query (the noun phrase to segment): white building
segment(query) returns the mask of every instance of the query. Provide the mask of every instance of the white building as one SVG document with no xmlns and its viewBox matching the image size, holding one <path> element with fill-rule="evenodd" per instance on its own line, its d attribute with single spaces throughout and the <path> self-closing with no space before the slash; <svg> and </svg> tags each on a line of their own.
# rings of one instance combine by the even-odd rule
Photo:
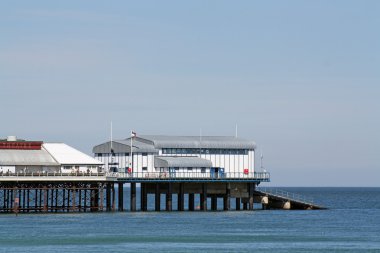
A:
<svg viewBox="0 0 380 253">
<path fill-rule="evenodd" d="M 144 136 L 132 137 L 132 151 L 131 148 L 131 138 L 121 140 L 109 141 L 94 147 L 93 151 L 95 158 L 105 164 L 105 169 L 111 172 L 119 172 L 132 174 L 147 177 L 151 175 L 158 176 L 167 176 L 176 177 L 185 176 L 189 177 L 193 176 L 200 177 L 253 177 L 255 171 L 254 164 L 254 155 L 256 144 L 252 141 L 244 139 L 226 136 L 221 137 L 211 136 L 176 136 L 142 135 Z"/>
<path fill-rule="evenodd" d="M 79 172 L 84 173 L 98 173 L 103 165 L 103 163 L 63 143 L 45 143 L 38 141 L 30 141 L 18 140 L 14 137 L 8 137 L 8 140 L 0 140 L 0 175 L 8 174 L 21 173 L 75 173 Z"/>
</svg>

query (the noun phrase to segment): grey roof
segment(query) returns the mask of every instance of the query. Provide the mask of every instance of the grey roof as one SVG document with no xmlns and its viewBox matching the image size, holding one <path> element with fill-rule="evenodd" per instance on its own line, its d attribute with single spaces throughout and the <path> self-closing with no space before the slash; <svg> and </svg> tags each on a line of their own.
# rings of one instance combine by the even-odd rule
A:
<svg viewBox="0 0 380 253">
<path fill-rule="evenodd" d="M 23 165 L 27 166 L 28 165 L 33 166 L 31 165 L 50 166 L 59 166 L 59 165 L 47 151 L 43 150 L 9 150 L 4 149 L 0 150 L 0 165 L 6 166 L 7 165 L 11 166 L 12 165 Z"/>
<path fill-rule="evenodd" d="M 234 149 L 256 149 L 256 143 L 252 141 L 246 139 L 238 138 L 231 136 L 175 136 L 153 135 L 143 135 L 136 138 L 137 139 L 141 139 L 141 141 L 149 141 L 153 144 L 156 149 L 165 148 L 195 148 Z"/>
<path fill-rule="evenodd" d="M 155 157 L 155 167 L 159 168 L 180 167 L 205 167 L 207 168 L 212 167 L 212 162 L 209 160 L 204 159 L 197 157 L 181 157 L 177 156 L 173 157 L 165 156 L 158 156 L 160 157 Z"/>
<path fill-rule="evenodd" d="M 148 144 L 134 139 L 133 142 L 133 152 L 146 153 L 158 153 L 158 149 L 157 151 L 152 144 Z M 113 149 L 115 153 L 128 153 L 131 151 L 130 144 L 130 140 L 115 140 L 113 141 L 112 142 L 112 149 Z M 104 143 L 103 143 L 94 147 L 93 149 L 93 153 L 110 153 L 111 147 L 111 142 L 109 141 Z"/>
</svg>

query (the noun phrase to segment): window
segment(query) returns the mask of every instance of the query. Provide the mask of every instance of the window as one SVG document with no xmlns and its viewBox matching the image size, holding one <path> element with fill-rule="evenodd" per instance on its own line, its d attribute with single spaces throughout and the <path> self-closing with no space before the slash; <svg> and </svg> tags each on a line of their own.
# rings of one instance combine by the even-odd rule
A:
<svg viewBox="0 0 380 253">
<path fill-rule="evenodd" d="M 147 167 L 142 167 L 143 172 L 144 171 L 147 171 Z"/>
<path fill-rule="evenodd" d="M 125 156 L 129 156 L 129 153 L 125 153 Z"/>
<path fill-rule="evenodd" d="M 206 168 L 201 168 L 201 173 L 206 173 Z"/>
<path fill-rule="evenodd" d="M 142 153 L 142 156 L 147 156 L 147 153 Z"/>
<path fill-rule="evenodd" d="M 188 167 L 187 169 L 188 171 L 192 171 L 194 169 L 192 167 Z"/>
<path fill-rule="evenodd" d="M 103 154 L 100 153 L 96 154 L 98 157 L 102 157 L 102 155 Z"/>
</svg>

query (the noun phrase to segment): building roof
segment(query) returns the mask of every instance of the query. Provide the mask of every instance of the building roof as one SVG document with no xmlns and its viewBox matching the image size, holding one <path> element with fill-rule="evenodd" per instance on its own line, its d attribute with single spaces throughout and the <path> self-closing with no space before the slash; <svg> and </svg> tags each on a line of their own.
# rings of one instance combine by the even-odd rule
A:
<svg viewBox="0 0 380 253">
<path fill-rule="evenodd" d="M 26 165 L 33 166 L 59 166 L 59 164 L 47 151 L 43 149 L 39 150 L 13 150 L 0 150 L 0 165 L 7 166 L 28 166 Z"/>
<path fill-rule="evenodd" d="M 177 156 L 173 157 L 165 156 L 156 156 L 155 159 L 155 167 L 165 168 L 174 167 L 186 167 L 184 168 L 194 167 L 198 168 L 203 167 L 208 168 L 212 167 L 212 162 L 209 160 L 204 159 L 197 157 L 181 157 Z"/>
<path fill-rule="evenodd" d="M 133 143 L 133 152 L 144 153 L 158 153 L 158 150 L 154 148 L 153 144 L 148 144 L 140 141 L 134 138 Z M 130 145 L 130 140 L 116 140 L 112 141 L 112 150 L 116 153 L 130 153 L 131 150 Z M 111 143 L 109 140 L 108 142 L 98 145 L 93 148 L 93 153 L 110 153 L 111 151 Z"/>
<path fill-rule="evenodd" d="M 143 135 L 136 138 L 137 139 L 143 139 L 140 141 L 149 141 L 153 144 L 156 149 L 167 148 L 198 148 L 221 149 L 256 149 L 256 143 L 252 141 L 246 139 L 238 138 L 231 136 L 175 136 L 153 135 Z"/>
<path fill-rule="evenodd" d="M 77 150 L 63 143 L 45 143 L 44 142 L 43 147 L 59 164 L 66 165 L 64 164 L 71 165 L 76 165 L 74 164 L 83 165 L 102 165 L 103 163 Z"/>
</svg>

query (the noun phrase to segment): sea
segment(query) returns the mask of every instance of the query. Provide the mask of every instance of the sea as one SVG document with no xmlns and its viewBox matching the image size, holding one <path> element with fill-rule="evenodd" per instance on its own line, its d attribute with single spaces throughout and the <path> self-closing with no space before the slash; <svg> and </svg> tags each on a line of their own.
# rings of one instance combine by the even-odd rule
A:
<svg viewBox="0 0 380 253">
<path fill-rule="evenodd" d="M 300 188 L 292 187 L 280 189 L 313 198 L 314 202 L 328 208 L 327 210 L 261 210 L 260 205 L 256 205 L 256 211 L 210 211 L 158 212 L 150 211 L 146 212 L 76 213 L 41 214 L 0 214 L 0 252 L 92 252 L 223 252 L 353 252 L 380 252 L 380 188 Z M 129 188 L 125 188 L 125 197 L 126 209 L 129 208 Z M 149 209 L 154 210 L 154 200 L 149 198 Z M 223 207 L 221 201 L 217 206 Z M 176 205 L 174 197 L 172 205 Z M 231 208 L 235 202 L 231 200 Z"/>
</svg>

